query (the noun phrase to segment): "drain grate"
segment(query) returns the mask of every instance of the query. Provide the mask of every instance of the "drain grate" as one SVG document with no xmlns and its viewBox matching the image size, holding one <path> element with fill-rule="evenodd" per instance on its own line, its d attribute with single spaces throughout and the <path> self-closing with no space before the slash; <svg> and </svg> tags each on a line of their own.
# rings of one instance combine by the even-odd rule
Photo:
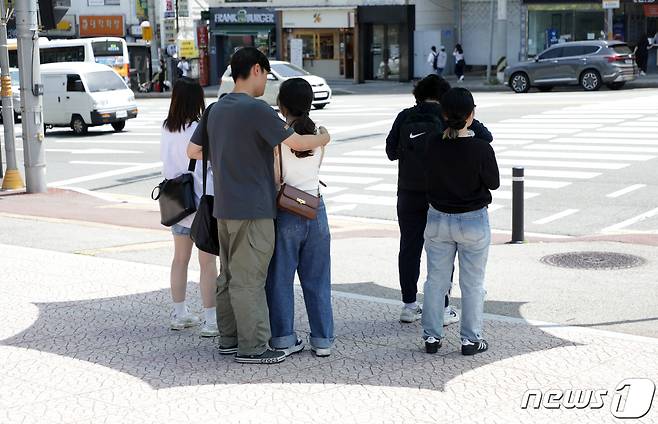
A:
<svg viewBox="0 0 658 424">
<path fill-rule="evenodd" d="M 609 270 L 616 269 L 625 269 L 639 266 L 645 264 L 646 260 L 641 257 L 633 255 L 611 252 L 602 252 L 590 251 L 588 252 L 574 252 L 562 253 L 545 256 L 540 259 L 541 262 L 549 265 L 566 268 L 577 269 Z"/>
</svg>

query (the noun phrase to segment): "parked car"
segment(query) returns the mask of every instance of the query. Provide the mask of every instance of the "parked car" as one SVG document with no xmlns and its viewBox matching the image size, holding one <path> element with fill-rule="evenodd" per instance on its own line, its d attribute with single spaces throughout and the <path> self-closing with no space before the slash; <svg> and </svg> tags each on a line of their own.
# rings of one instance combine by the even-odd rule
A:
<svg viewBox="0 0 658 424">
<path fill-rule="evenodd" d="M 311 74 L 304 70 L 288 62 L 280 61 L 270 61 L 271 71 L 268 75 L 268 80 L 264 95 L 260 98 L 272 106 L 276 106 L 276 101 L 278 96 L 280 85 L 283 81 L 293 78 L 302 78 L 309 82 L 314 92 L 314 96 L 313 105 L 315 109 L 321 109 L 331 102 L 332 91 L 325 79 Z M 231 75 L 230 65 L 226 70 L 222 77 L 219 92 L 220 97 L 224 94 L 232 92 L 235 86 L 234 82 Z"/>
<path fill-rule="evenodd" d="M 44 126 L 53 127 L 70 127 L 76 134 L 81 135 L 87 133 L 89 127 L 110 124 L 115 131 L 121 131 L 125 126 L 127 119 L 137 118 L 138 109 L 133 92 L 129 89 L 121 76 L 109 66 L 95 63 L 79 62 L 64 62 L 41 65 L 41 74 L 44 87 L 43 104 Z"/>
<path fill-rule="evenodd" d="M 21 115 L 20 92 L 20 87 L 19 72 L 18 68 L 10 68 L 10 73 L 12 89 L 12 103 L 15 122 L 19 120 Z M 0 122 L 2 122 L 2 114 L 1 116 L 2 105 L 0 101 Z"/>
<path fill-rule="evenodd" d="M 626 43 L 618 41 L 582 41 L 561 43 L 550 47 L 538 55 L 531 61 L 521 63 L 507 67 L 504 74 L 504 83 L 517 93 L 525 93 L 532 87 L 536 87 L 541 91 L 549 91 L 554 87 L 560 85 L 580 85 L 585 91 L 596 91 L 605 83 L 610 89 L 621 89 L 626 82 L 634 80 L 637 74 L 637 69 L 632 51 Z"/>
</svg>

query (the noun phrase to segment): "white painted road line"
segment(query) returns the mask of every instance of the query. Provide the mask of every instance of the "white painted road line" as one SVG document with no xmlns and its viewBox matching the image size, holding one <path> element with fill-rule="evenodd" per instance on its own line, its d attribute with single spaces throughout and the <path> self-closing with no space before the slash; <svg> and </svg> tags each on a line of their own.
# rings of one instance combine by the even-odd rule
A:
<svg viewBox="0 0 658 424">
<path fill-rule="evenodd" d="M 624 154 L 610 154 L 588 153 L 559 152 L 547 151 L 520 151 L 508 151 L 500 153 L 500 156 L 508 156 L 530 158 L 547 158 L 570 159 L 601 160 L 617 160 L 640 161 L 647 161 L 656 157 L 652 155 Z"/>
<path fill-rule="evenodd" d="M 540 160 L 524 159 L 502 158 L 497 158 L 498 165 L 524 166 L 551 167 L 567 168 L 590 169 L 599 169 L 616 170 L 625 168 L 630 165 L 626 163 L 606 162 L 594 162 L 572 161 L 562 161 Z"/>
<path fill-rule="evenodd" d="M 320 174 L 320 180 L 326 183 L 343 183 L 364 185 L 367 184 L 373 184 L 381 180 L 381 178 L 365 177 L 348 176 L 338 175 L 332 175 Z"/>
<path fill-rule="evenodd" d="M 342 166 L 322 165 L 321 172 L 346 173 L 362 174 L 371 175 L 397 175 L 398 171 L 396 165 L 389 168 L 365 167 L 346 166 Z M 395 164 L 392 161 L 391 164 Z M 326 162 L 326 157 L 324 161 Z"/>
<path fill-rule="evenodd" d="M 531 169 L 525 169 L 525 176 L 528 177 L 555 178 L 585 179 L 590 179 L 601 175 L 601 173 L 596 172 L 574 171 L 550 170 L 542 170 L 530 168 Z M 507 167 L 499 168 L 500 175 L 512 175 L 512 168 Z"/>
<path fill-rule="evenodd" d="M 47 153 L 67 153 L 75 155 L 88 155 L 99 154 L 103 155 L 116 154 L 143 154 L 143 151 L 122 150 L 104 149 L 58 149 L 46 148 L 45 151 Z M 23 151 L 23 147 L 17 147 L 16 150 L 19 151 Z"/>
<path fill-rule="evenodd" d="M 69 161 L 70 164 L 77 165 L 111 166 L 133 166 L 148 165 L 147 163 L 127 162 L 115 162 L 93 161 Z"/>
<path fill-rule="evenodd" d="M 512 191 L 498 190 L 493 190 L 495 191 L 491 191 L 492 196 L 494 200 L 502 199 L 507 200 L 512 200 L 513 195 Z M 524 199 L 530 199 L 539 196 L 539 193 L 529 192 L 525 191 L 524 194 Z"/>
<path fill-rule="evenodd" d="M 397 192 L 397 184 L 377 184 L 379 185 L 369 186 L 371 187 L 366 187 L 365 190 L 375 191 L 390 192 Z"/>
<path fill-rule="evenodd" d="M 575 145 L 543 144 L 534 144 L 525 148 L 531 150 L 542 150 L 575 151 L 609 152 L 645 153 L 658 153 L 658 147 L 640 147 L 618 146 L 595 146 L 591 145 L 581 146 Z"/>
<path fill-rule="evenodd" d="M 322 186 L 321 191 L 323 195 L 329 195 L 347 190 L 347 188 L 343 187 L 333 186 L 329 186 L 327 187 L 323 187 Z"/>
<path fill-rule="evenodd" d="M 507 119 L 500 122 L 507 123 L 548 123 L 555 118 L 548 116 L 543 117 L 545 118 L 515 118 Z M 588 118 L 585 122 L 592 124 L 592 123 L 607 124 L 622 122 L 622 119 L 595 118 Z M 586 120 L 579 118 L 572 117 L 574 118 L 561 118 L 560 122 L 569 123 L 577 123 Z M 555 127 L 559 128 L 559 124 L 556 124 Z"/>
<path fill-rule="evenodd" d="M 557 213 L 541 219 L 534 221 L 533 224 L 542 225 L 546 224 L 577 213 L 580 210 L 576 209 L 567 209 L 567 210 Z"/>
<path fill-rule="evenodd" d="M 327 207 L 327 213 L 330 214 L 335 214 L 339 212 L 343 212 L 350 211 L 356 209 L 357 205 L 355 204 L 349 204 L 345 205 L 339 205 Z"/>
<path fill-rule="evenodd" d="M 392 162 L 385 158 L 360 158 L 338 157 L 325 157 L 323 161 L 324 163 L 341 164 L 350 164 L 373 165 L 387 165 Z"/>
<path fill-rule="evenodd" d="M 631 145 L 635 145 L 658 146 L 658 139 L 619 139 L 619 136 L 615 139 L 605 139 L 588 136 L 587 138 L 578 138 L 581 137 L 577 135 L 574 137 L 566 137 L 549 140 L 550 143 L 577 144 L 590 144 L 613 145 L 618 146 Z"/>
<path fill-rule="evenodd" d="M 397 202 L 397 197 L 393 196 L 380 196 L 368 195 L 346 194 L 341 195 L 329 198 L 328 200 L 335 202 L 353 204 L 377 205 L 386 206 L 396 206 Z"/>
<path fill-rule="evenodd" d="M 393 119 L 386 120 L 376 121 L 373 122 L 362 124 L 353 125 L 353 126 L 344 127 L 330 131 L 331 135 L 355 131 L 357 130 L 370 128 L 375 127 L 382 127 L 389 128 L 392 123 L 393 123 Z"/>
<path fill-rule="evenodd" d="M 155 162 L 153 163 L 135 166 L 109 171 L 84 176 L 70 179 L 53 182 L 47 185 L 51 187 L 57 187 L 68 186 L 81 183 L 120 175 L 124 175 L 153 169 L 158 169 L 162 167 L 162 162 Z"/>
<path fill-rule="evenodd" d="M 494 131 L 493 135 L 495 141 L 497 138 L 510 139 L 535 140 L 545 140 L 555 138 L 558 134 L 551 134 L 550 135 L 551 130 L 545 131 L 550 134 L 538 134 L 536 133 L 531 134 L 527 132 L 513 133 L 515 132 L 506 132 L 503 130 L 499 131 Z"/>
<path fill-rule="evenodd" d="M 618 231 L 635 224 L 657 215 L 658 215 L 658 207 L 649 211 L 634 217 L 613 225 L 605 228 L 601 231 L 602 233 L 613 232 Z"/>
<path fill-rule="evenodd" d="M 606 197 L 611 198 L 616 198 L 639 189 L 646 187 L 646 185 L 644 184 L 635 184 L 620 190 L 611 193 L 606 195 Z"/>
<path fill-rule="evenodd" d="M 599 128 L 593 131 L 581 132 L 573 135 L 572 137 L 598 138 L 611 139 L 615 139 L 622 143 L 630 139 L 646 139 L 648 135 L 652 137 L 656 134 L 650 133 L 647 134 L 643 133 L 623 132 L 623 133 L 613 131 L 609 131 L 608 132 L 609 128 Z"/>
<path fill-rule="evenodd" d="M 557 189 L 565 187 L 571 185 L 571 182 L 557 181 L 538 180 L 530 179 L 524 179 L 524 187 L 537 188 Z M 500 182 L 501 186 L 512 186 L 512 179 L 501 179 Z"/>
<path fill-rule="evenodd" d="M 119 145 L 117 144 L 126 145 L 138 144 L 141 145 L 159 145 L 161 141 L 157 140 L 118 140 L 114 138 L 110 139 L 90 139 L 86 138 L 83 140 L 77 140 L 55 139 L 54 138 L 47 141 L 50 143 L 63 144 L 105 144 Z"/>
</svg>

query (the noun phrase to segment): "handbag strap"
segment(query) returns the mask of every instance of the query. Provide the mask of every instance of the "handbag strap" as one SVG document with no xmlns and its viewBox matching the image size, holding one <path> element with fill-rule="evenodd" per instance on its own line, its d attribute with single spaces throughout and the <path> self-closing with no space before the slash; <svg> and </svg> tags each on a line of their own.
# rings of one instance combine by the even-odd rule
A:
<svg viewBox="0 0 658 424">
<path fill-rule="evenodd" d="M 196 163 L 196 159 L 190 159 L 188 167 L 188 172 L 193 172 L 195 171 Z"/>
<path fill-rule="evenodd" d="M 283 159 L 281 143 L 276 147 L 278 148 L 279 158 L 279 180 L 281 187 L 284 183 L 283 172 Z M 318 170 L 321 167 L 325 152 L 325 146 L 321 146 L 321 155 L 320 160 L 318 166 Z M 327 187 L 327 186 L 323 181 L 319 180 L 319 182 L 322 186 Z M 318 190 L 319 192 L 319 187 Z"/>
<path fill-rule="evenodd" d="M 203 189 L 203 195 L 206 196 L 207 186 L 207 172 L 209 153 L 209 137 L 207 129 L 207 124 L 210 110 L 214 105 L 216 103 L 211 103 L 205 110 L 202 117 L 201 121 L 202 129 L 202 155 Z"/>
</svg>

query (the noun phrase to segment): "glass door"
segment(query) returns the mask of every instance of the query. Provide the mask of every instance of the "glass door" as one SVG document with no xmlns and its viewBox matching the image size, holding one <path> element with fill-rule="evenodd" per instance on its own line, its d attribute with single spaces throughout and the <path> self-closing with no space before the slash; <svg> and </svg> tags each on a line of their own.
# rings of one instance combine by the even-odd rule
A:
<svg viewBox="0 0 658 424">
<path fill-rule="evenodd" d="M 373 25 L 372 30 L 371 56 L 372 70 L 373 79 L 385 79 L 386 75 L 385 68 L 385 25 Z"/>
</svg>

